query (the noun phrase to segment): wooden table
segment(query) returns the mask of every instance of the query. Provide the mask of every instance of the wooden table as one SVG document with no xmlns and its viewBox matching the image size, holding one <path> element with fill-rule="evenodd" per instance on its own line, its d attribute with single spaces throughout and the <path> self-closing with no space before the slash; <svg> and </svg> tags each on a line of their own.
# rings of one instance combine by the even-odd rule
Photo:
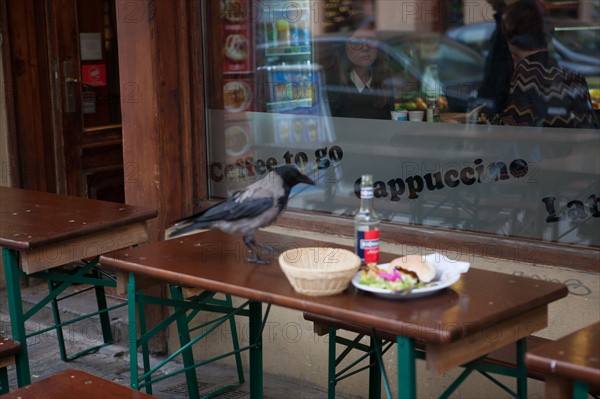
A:
<svg viewBox="0 0 600 399">
<path fill-rule="evenodd" d="M 129 273 L 132 281 L 136 275 L 149 277 L 171 283 L 230 294 L 251 300 L 250 313 L 250 342 L 260 341 L 262 309 L 262 302 L 336 318 L 343 321 L 371 326 L 376 329 L 391 332 L 397 336 L 398 385 L 399 397 L 416 397 L 415 339 L 425 343 L 427 354 L 426 361 L 429 369 L 439 372 L 443 372 L 482 356 L 498 348 L 521 339 L 547 326 L 548 304 L 568 295 L 567 287 L 560 284 L 476 269 L 472 269 L 450 288 L 430 296 L 411 300 L 391 300 L 379 298 L 351 287 L 339 295 L 323 297 L 304 296 L 294 291 L 276 261 L 267 266 L 246 263 L 247 250 L 240 237 L 230 236 L 217 231 L 209 231 L 198 234 L 141 246 L 133 252 L 122 251 L 101 258 L 101 263 Z M 309 246 L 329 246 L 329 243 L 263 232 L 257 234 L 257 241 L 282 249 Z M 261 344 L 250 347 L 250 383 L 251 397 L 263 397 Z M 382 253 L 382 261 L 390 260 L 394 255 Z"/>
<path fill-rule="evenodd" d="M 103 288 L 111 284 L 104 279 L 87 277 L 88 272 L 96 272 L 95 267 L 100 254 L 132 246 L 146 241 L 148 237 L 146 221 L 158 215 L 156 210 L 121 204 L 14 188 L 0 187 L 0 244 L 2 248 L 12 332 L 12 337 L 23 345 L 21 352 L 17 357 L 17 373 L 19 386 L 30 384 L 30 376 L 27 349 L 27 337 L 36 334 L 26 334 L 25 321 L 50 302 L 58 313 L 56 302 L 59 295 L 73 283 L 97 284 L 97 297 L 106 311 L 106 304 L 101 302 L 104 296 Z M 53 286 L 48 296 L 25 313 L 23 309 L 20 287 L 20 278 L 26 275 L 47 279 Z M 54 273 L 56 267 L 87 259 L 92 260 L 82 262 L 83 267 L 73 266 L 74 272 L 67 274 Z M 109 325 L 108 314 L 102 311 L 100 318 Z M 63 332 L 57 329 L 59 336 Z"/>
<path fill-rule="evenodd" d="M 530 367 L 545 373 L 545 398 L 587 398 L 589 387 L 600 388 L 600 322 L 597 322 L 553 342 L 541 346 L 526 354 L 526 364 Z"/>
</svg>

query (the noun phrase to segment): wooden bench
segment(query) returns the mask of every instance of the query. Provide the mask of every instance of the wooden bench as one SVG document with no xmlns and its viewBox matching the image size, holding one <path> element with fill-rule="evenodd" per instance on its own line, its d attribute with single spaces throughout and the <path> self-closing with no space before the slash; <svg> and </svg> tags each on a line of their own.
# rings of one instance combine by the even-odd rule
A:
<svg viewBox="0 0 600 399">
<path fill-rule="evenodd" d="M 4 337 L 0 335 L 0 395 L 9 391 L 7 367 L 16 363 L 15 357 L 21 350 L 21 346 L 20 342 Z"/>
<path fill-rule="evenodd" d="M 2 397 L 4 399 L 33 398 L 90 399 L 96 398 L 101 399 L 149 399 L 154 397 L 144 393 L 96 376 L 80 370 L 69 369 L 10 392 Z"/>
<path fill-rule="evenodd" d="M 557 397 L 564 398 L 588 398 L 588 393 L 597 398 L 600 391 L 600 322 L 596 322 L 552 342 L 527 352 L 525 361 L 528 367 L 534 367 L 545 374 L 545 398 L 551 398 Z"/>
<path fill-rule="evenodd" d="M 316 334 L 321 336 L 328 334 L 330 328 L 348 331 L 368 337 L 372 336 L 370 327 L 343 322 L 337 319 L 323 316 L 308 312 L 304 312 L 304 319 L 314 322 L 314 330 Z M 489 354 L 483 359 L 479 360 L 487 366 L 517 370 L 517 344 L 515 343 L 501 348 Z M 329 398 L 335 397 L 335 384 L 338 380 L 340 374 L 336 374 L 335 369 L 336 363 L 343 359 L 333 359 L 329 358 L 329 368 L 330 372 L 329 379 Z M 535 336 L 531 335 L 526 338 L 526 345 L 528 350 L 553 341 Z M 377 338 L 384 341 L 396 343 L 396 336 L 390 333 L 383 331 L 376 331 Z M 527 368 L 527 377 L 543 381 L 545 376 L 541 371 L 531 368 Z M 425 353 L 425 346 L 422 342 L 417 341 L 414 345 L 424 359 Z M 380 397 L 380 387 L 370 387 L 370 393 L 370 397 Z M 371 355 L 371 364 L 365 367 L 360 368 L 359 370 L 378 368 L 375 358 Z M 335 339 L 339 343 L 348 345 L 350 341 L 341 339 L 336 335 Z M 354 375 L 357 371 L 352 371 L 348 370 L 347 376 Z"/>
</svg>

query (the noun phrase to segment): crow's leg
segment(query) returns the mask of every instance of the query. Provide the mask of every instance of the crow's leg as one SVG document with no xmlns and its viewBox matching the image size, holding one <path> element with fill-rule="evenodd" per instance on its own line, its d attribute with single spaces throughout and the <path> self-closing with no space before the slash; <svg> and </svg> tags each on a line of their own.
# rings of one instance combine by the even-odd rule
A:
<svg viewBox="0 0 600 399">
<path fill-rule="evenodd" d="M 271 246 L 254 241 L 254 245 L 262 248 L 270 252 L 275 252 L 280 253 L 281 251 L 280 249 L 276 248 L 274 248 Z"/>
<path fill-rule="evenodd" d="M 245 234 L 243 237 L 243 241 L 250 251 L 252 253 L 253 257 L 247 259 L 248 262 L 262 264 L 270 264 L 272 260 L 266 259 L 261 259 L 255 247 L 259 247 L 271 252 L 274 249 L 266 245 L 257 243 L 255 240 L 253 235 L 249 234 Z"/>
</svg>

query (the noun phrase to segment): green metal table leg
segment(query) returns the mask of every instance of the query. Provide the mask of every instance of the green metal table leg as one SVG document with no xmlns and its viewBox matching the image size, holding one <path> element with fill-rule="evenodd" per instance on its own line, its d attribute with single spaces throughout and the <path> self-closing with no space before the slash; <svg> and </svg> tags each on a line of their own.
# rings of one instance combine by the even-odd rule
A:
<svg viewBox="0 0 600 399">
<path fill-rule="evenodd" d="M 191 368 L 185 371 L 188 394 L 190 399 L 199 399 L 200 397 L 196 372 L 196 368 Z M 186 346 L 190 341 L 191 339 L 188 326 L 188 321 L 185 313 L 182 317 L 178 317 L 176 321 L 180 345 L 182 347 Z M 182 352 L 182 358 L 185 369 L 186 368 L 193 366 L 195 362 L 192 347 L 190 347 Z M 170 285 L 172 299 L 183 302 L 184 300 L 182 288 L 178 286 Z M 174 311 L 179 309 L 174 307 Z"/>
<path fill-rule="evenodd" d="M 250 399 L 258 399 L 263 398 L 263 368 L 262 345 L 262 303 L 251 301 L 249 304 L 249 338 L 251 346 L 249 350 L 250 362 Z"/>
<path fill-rule="evenodd" d="M 139 388 L 137 354 L 137 344 L 136 301 L 135 274 L 130 272 L 127 286 L 128 304 L 128 326 L 129 336 L 130 358 L 130 383 L 132 388 L 138 390 Z"/>
<path fill-rule="evenodd" d="M 57 335 L 57 339 L 58 343 L 61 360 L 66 362 L 69 360 L 66 352 L 66 348 L 63 330 L 61 327 L 57 327 L 55 331 Z M 54 320 L 55 325 L 60 325 L 61 323 L 60 310 L 59 312 L 58 302 L 55 297 L 51 302 L 51 306 L 53 314 Z M 58 284 L 51 280 L 47 280 L 49 294 L 53 292 Z"/>
<path fill-rule="evenodd" d="M 328 336 L 329 340 L 328 347 L 328 399 L 335 399 L 336 381 L 336 327 L 328 327 Z"/>
<path fill-rule="evenodd" d="M 371 338 L 370 353 L 371 369 L 376 368 L 377 372 L 371 378 L 370 374 L 369 387 L 369 394 L 371 399 L 377 398 L 381 398 L 381 380 L 383 376 L 385 390 L 387 399 L 391 399 L 392 395 L 389 382 L 385 368 L 385 364 L 383 360 L 382 341 L 377 336 L 375 329 L 372 329 Z M 376 377 L 376 381 L 371 379 Z"/>
<path fill-rule="evenodd" d="M 237 328 L 235 319 L 233 316 L 229 318 L 230 324 L 230 328 L 232 336 L 233 346 L 234 351 L 236 351 L 235 358 L 239 384 L 243 384 L 245 380 L 241 355 L 239 351 L 239 341 L 237 332 Z M 230 294 L 226 294 L 225 304 L 230 308 L 233 308 L 233 302 Z"/>
<path fill-rule="evenodd" d="M 142 352 L 142 357 L 144 373 L 145 377 L 144 382 L 146 393 L 152 395 L 153 392 L 151 383 L 152 381 L 151 375 L 148 373 L 150 369 L 150 356 L 148 343 L 147 339 L 141 342 Z M 142 298 L 144 297 L 143 294 L 138 295 L 138 293 L 136 290 L 135 295 L 137 303 L 138 326 L 139 326 L 140 337 L 145 337 L 147 333 L 147 324 L 145 312 L 145 307 L 146 303 Z M 137 358 L 137 352 L 136 355 Z"/>
<path fill-rule="evenodd" d="M 49 294 L 28 310 L 25 314 L 26 321 L 50 302 L 54 319 L 54 329 L 56 333 L 61 359 L 66 362 L 71 361 L 113 343 L 109 316 L 108 312 L 123 305 L 108 308 L 105 294 L 104 286 L 115 286 L 114 282 L 103 279 L 100 271 L 94 268 L 97 264 L 99 258 L 97 257 L 91 261 L 81 266 L 72 274 L 59 271 L 44 270 L 30 275 L 30 276 L 46 280 Z M 66 349 L 63 327 L 81 320 L 85 320 L 95 315 L 99 315 L 103 335 L 104 343 L 90 347 L 69 356 Z M 58 301 L 66 299 L 81 294 L 90 288 L 61 296 L 66 290 L 75 284 L 83 284 L 90 285 L 95 290 L 98 307 L 98 311 L 71 319 L 63 323 L 61 319 Z M 40 334 L 44 330 L 40 330 L 29 335 L 30 336 Z"/>
<path fill-rule="evenodd" d="M 20 286 L 20 279 L 19 258 L 18 251 L 12 249 L 4 248 L 2 250 L 5 273 L 10 318 L 12 334 L 12 338 L 21 343 L 21 349 L 20 353 L 16 355 L 16 366 L 18 385 L 20 387 L 27 385 L 31 383 L 25 326 L 25 320 L 23 310 Z"/>
<path fill-rule="evenodd" d="M 381 342 L 375 337 L 371 335 L 370 342 L 370 352 L 369 361 L 371 365 L 369 369 L 369 399 L 377 399 L 381 398 L 381 389 L 382 367 L 385 367 L 384 363 L 380 361 L 380 355 L 379 350 Z"/>
<path fill-rule="evenodd" d="M 525 362 L 525 356 L 527 349 L 527 341 L 526 337 L 517 341 L 516 345 L 517 373 L 517 396 L 521 399 L 527 399 L 527 370 Z"/>
<path fill-rule="evenodd" d="M 398 398 L 403 399 L 412 399 L 416 398 L 416 359 L 413 339 L 401 336 L 397 336 L 396 340 L 398 371 Z"/>
<path fill-rule="evenodd" d="M 104 287 L 100 285 L 95 285 L 94 287 L 98 310 L 103 313 L 99 314 L 103 338 L 104 344 L 111 344 L 114 342 L 112 332 L 111 326 L 110 319 L 108 312 L 104 312 L 108 308 L 105 291 Z M 101 277 L 100 273 L 94 268 L 93 273 L 93 277 L 100 279 Z"/>
</svg>

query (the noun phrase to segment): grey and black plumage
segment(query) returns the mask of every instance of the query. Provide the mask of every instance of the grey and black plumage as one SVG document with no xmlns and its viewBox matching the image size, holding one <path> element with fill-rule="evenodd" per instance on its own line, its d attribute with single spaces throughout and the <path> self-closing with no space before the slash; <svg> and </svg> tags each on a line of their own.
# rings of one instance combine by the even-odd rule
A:
<svg viewBox="0 0 600 399">
<path fill-rule="evenodd" d="M 260 258 L 256 246 L 272 252 L 273 248 L 255 241 L 254 234 L 258 229 L 272 224 L 286 207 L 291 190 L 294 186 L 301 183 L 315 185 L 314 181 L 299 171 L 295 166 L 285 165 L 273 169 L 266 176 L 243 189 L 234 193 L 231 197 L 197 214 L 179 221 L 175 224 L 169 233 L 168 237 L 175 237 L 202 229 L 215 228 L 231 234 L 243 234 L 243 240 L 253 256 L 248 261 L 258 263 L 268 263 L 271 261 Z"/>
</svg>

